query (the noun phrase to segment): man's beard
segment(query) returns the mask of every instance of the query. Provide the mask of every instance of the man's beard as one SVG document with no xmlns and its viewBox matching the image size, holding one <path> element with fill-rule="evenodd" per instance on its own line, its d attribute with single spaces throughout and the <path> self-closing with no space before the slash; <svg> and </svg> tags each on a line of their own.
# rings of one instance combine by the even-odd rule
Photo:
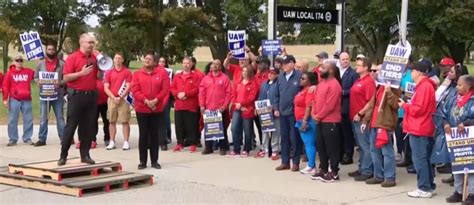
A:
<svg viewBox="0 0 474 205">
<path fill-rule="evenodd" d="M 47 52 L 47 57 L 51 59 L 53 59 L 57 56 L 56 53 L 52 54 L 48 54 Z"/>
<path fill-rule="evenodd" d="M 328 79 L 329 75 L 329 72 L 323 72 L 322 71 L 321 76 L 323 79 Z"/>
</svg>

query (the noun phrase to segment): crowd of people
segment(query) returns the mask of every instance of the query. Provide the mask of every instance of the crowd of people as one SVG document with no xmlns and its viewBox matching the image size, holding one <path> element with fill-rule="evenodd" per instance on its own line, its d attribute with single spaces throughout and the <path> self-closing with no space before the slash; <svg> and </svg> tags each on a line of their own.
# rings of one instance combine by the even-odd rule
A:
<svg viewBox="0 0 474 205">
<path fill-rule="evenodd" d="M 139 169 L 146 168 L 149 154 L 152 168 L 160 169 L 159 150 L 166 150 L 171 140 L 170 108 L 174 107 L 174 119 L 177 144 L 173 147 L 173 152 L 188 151 L 194 154 L 201 145 L 203 138 L 203 113 L 207 110 L 220 111 L 223 119 L 224 139 L 205 142 L 202 154 L 207 155 L 219 149 L 219 154 L 235 157 L 249 157 L 253 150 L 256 158 L 268 158 L 281 161 L 276 170 L 289 170 L 311 176 L 311 179 L 326 182 L 340 181 L 340 165 L 353 164 L 354 151 L 358 151 L 358 169 L 348 174 L 355 180 L 383 187 L 396 187 L 396 166 L 407 167 L 407 171 L 417 175 L 417 188 L 407 195 L 411 197 L 431 198 L 436 188 L 434 181 L 435 168 L 449 169 L 452 160 L 449 156 L 445 134 L 449 134 L 454 126 L 461 132 L 465 127 L 474 125 L 474 76 L 469 76 L 466 68 L 448 57 L 442 59 L 437 67 L 427 58 L 415 62 L 411 58 L 404 71 L 400 88 L 394 88 L 390 83 L 376 81 L 381 66 L 373 64 L 370 59 L 362 55 L 357 56 L 355 69 L 351 67 L 351 58 L 347 52 L 336 53 L 331 60 L 327 52 L 315 54 L 317 65 L 311 70 L 307 61 L 296 61 L 295 57 L 285 52 L 274 59 L 273 65 L 267 57 L 254 54 L 246 47 L 246 58 L 236 60 L 230 51 L 224 61 L 215 59 L 207 65 L 203 73 L 196 65 L 196 58 L 186 56 L 182 62 L 182 69 L 175 73 L 169 67 L 165 58 L 157 58 L 152 52 L 143 55 L 143 66 L 133 73 L 123 65 L 123 53 L 114 53 L 112 70 L 104 72 L 98 69 L 94 47 L 94 40 L 89 34 L 83 34 L 80 39 L 80 48 L 64 61 L 58 59 L 54 44 L 46 44 L 46 58 L 37 63 L 36 72 L 23 66 L 23 56 L 17 56 L 3 79 L 3 103 L 8 110 L 8 146 L 16 146 L 18 139 L 18 116 L 21 111 L 23 118 L 23 142 L 37 146 L 46 146 L 49 109 L 53 108 L 62 149 L 58 165 L 66 164 L 69 147 L 75 143 L 80 150 L 82 162 L 94 164 L 88 150 L 97 146 L 98 118 L 103 117 L 106 150 L 116 149 L 117 122 L 121 124 L 123 136 L 122 149 L 129 150 L 131 109 L 127 97 L 131 94 L 138 124 Z M 38 75 L 40 71 L 58 72 L 60 77 L 57 87 L 60 91 L 58 100 L 40 103 L 40 128 L 37 142 L 32 143 L 33 127 L 31 83 L 35 79 L 39 87 Z M 255 105 L 256 100 L 270 100 L 275 130 L 263 133 Z M 443 182 L 454 184 L 455 193 L 447 198 L 447 202 L 460 202 L 462 198 L 463 175 L 455 175 Z M 474 204 L 474 175 L 469 174 L 469 195 L 467 204 Z M 66 122 L 63 116 L 63 105 L 67 102 Z M 79 142 L 74 142 L 73 137 L 78 127 Z M 232 138 L 231 144 L 227 133 L 229 125 Z M 307 162 L 305 167 L 300 166 L 302 161 Z"/>
</svg>

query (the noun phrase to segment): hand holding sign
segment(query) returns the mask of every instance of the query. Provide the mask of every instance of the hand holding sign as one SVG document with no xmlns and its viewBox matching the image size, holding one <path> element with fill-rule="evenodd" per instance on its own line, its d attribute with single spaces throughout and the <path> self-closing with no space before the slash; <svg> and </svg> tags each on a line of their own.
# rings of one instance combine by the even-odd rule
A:
<svg viewBox="0 0 474 205">
<path fill-rule="evenodd" d="M 444 126 L 444 130 L 447 135 L 452 135 L 451 128 L 449 124 L 445 124 Z"/>
</svg>

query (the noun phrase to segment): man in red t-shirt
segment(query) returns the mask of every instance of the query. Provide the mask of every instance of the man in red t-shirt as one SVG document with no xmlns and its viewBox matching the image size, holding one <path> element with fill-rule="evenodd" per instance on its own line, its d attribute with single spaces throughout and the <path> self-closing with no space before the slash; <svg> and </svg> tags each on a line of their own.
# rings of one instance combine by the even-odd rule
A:
<svg viewBox="0 0 474 205">
<path fill-rule="evenodd" d="M 324 60 L 328 59 L 328 53 L 323 51 L 316 55 L 317 59 L 318 65 L 312 69 L 312 72 L 316 74 L 318 77 L 319 80 L 320 78 L 320 70 L 324 62 Z"/>
<path fill-rule="evenodd" d="M 62 142 L 61 153 L 58 165 L 61 166 L 66 164 L 69 149 L 77 127 L 79 127 L 78 132 L 80 143 L 80 150 L 81 162 L 89 164 L 95 164 L 95 161 L 91 159 L 89 153 L 94 133 L 95 118 L 97 110 L 97 100 L 98 96 L 97 89 L 97 75 L 99 71 L 96 58 L 93 52 L 95 42 L 92 36 L 86 33 L 81 35 L 79 42 L 80 46 L 79 50 L 71 54 L 67 59 L 64 66 L 64 80 L 67 84 L 68 102 L 67 120 L 64 135 Z"/>
<path fill-rule="evenodd" d="M 104 87 L 105 92 L 108 97 L 108 103 L 107 101 L 109 112 L 107 113 L 107 117 L 110 122 L 109 128 L 110 136 L 110 140 L 108 145 L 106 149 L 109 150 L 115 149 L 116 143 L 115 144 L 116 130 L 116 123 L 118 122 L 122 124 L 123 134 L 124 140 L 122 148 L 124 150 L 129 150 L 130 148 L 129 142 L 130 128 L 129 122 L 130 118 L 130 107 L 126 100 L 131 88 L 132 74 L 130 70 L 123 65 L 124 59 L 122 53 L 116 53 L 114 57 L 114 68 L 108 72 L 105 78 Z"/>
</svg>

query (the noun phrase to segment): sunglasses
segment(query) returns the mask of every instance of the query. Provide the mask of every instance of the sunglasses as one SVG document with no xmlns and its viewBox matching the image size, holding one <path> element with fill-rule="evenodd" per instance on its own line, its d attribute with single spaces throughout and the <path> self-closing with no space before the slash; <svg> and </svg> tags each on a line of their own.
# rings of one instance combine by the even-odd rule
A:
<svg viewBox="0 0 474 205">
<path fill-rule="evenodd" d="M 23 59 L 18 59 L 16 60 L 14 61 L 16 62 L 23 62 Z"/>
</svg>

